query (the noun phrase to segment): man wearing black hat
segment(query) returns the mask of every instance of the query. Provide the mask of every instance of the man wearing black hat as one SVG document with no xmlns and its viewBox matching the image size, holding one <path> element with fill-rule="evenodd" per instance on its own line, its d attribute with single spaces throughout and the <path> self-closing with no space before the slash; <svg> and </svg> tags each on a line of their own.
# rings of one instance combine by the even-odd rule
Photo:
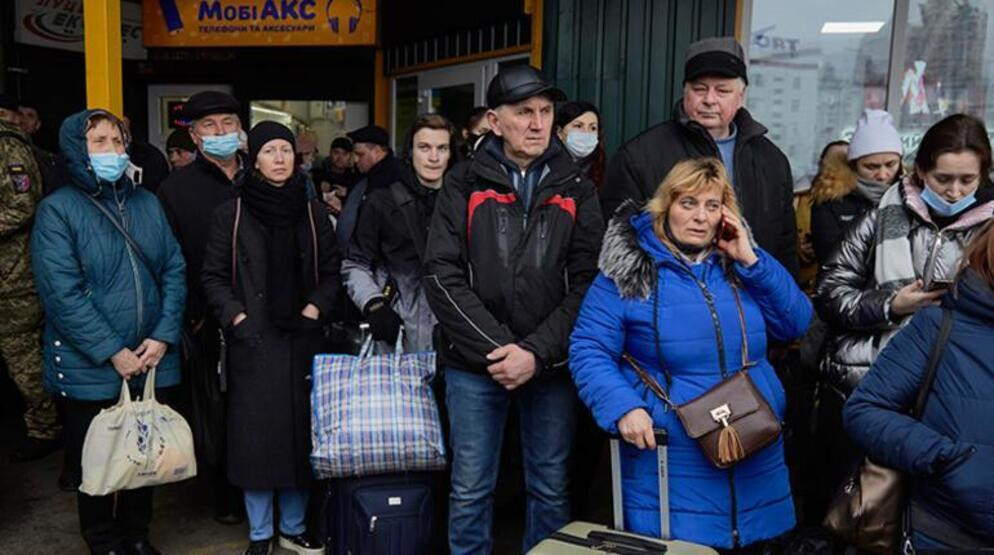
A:
<svg viewBox="0 0 994 555">
<path fill-rule="evenodd" d="M 566 98 L 562 92 L 547 83 L 537 69 L 522 64 L 500 70 L 487 88 L 487 117 L 492 133 L 481 142 L 473 159 L 450 170 L 437 200 L 425 251 L 425 289 L 444 336 L 437 347 L 444 361 L 453 458 L 449 512 L 449 543 L 452 554 L 491 552 L 492 546 L 492 508 L 505 421 L 512 399 L 520 412 L 522 446 L 527 494 L 524 552 L 568 521 L 570 514 L 567 479 L 573 431 L 575 396 L 566 364 L 569 335 L 585 291 L 596 274 L 603 222 L 593 183 L 583 176 L 559 143 L 551 140 L 555 101 Z"/>
<path fill-rule="evenodd" d="M 171 171 L 174 172 L 191 164 L 196 158 L 197 146 L 194 142 L 188 130 L 184 128 L 177 128 L 172 131 L 168 137 L 166 143 L 167 156 L 171 167 Z"/>
<path fill-rule="evenodd" d="M 337 223 L 336 232 L 340 250 L 346 253 L 356 225 L 363 200 L 368 192 L 374 189 L 388 186 L 400 178 L 401 165 L 389 147 L 389 136 L 386 130 L 379 126 L 371 125 L 347 133 L 352 142 L 358 172 L 364 176 L 349 193 Z"/>
<path fill-rule="evenodd" d="M 158 195 L 187 263 L 187 303 L 184 321 L 193 344 L 186 346 L 184 375 L 190 387 L 193 414 L 191 420 L 198 453 L 206 467 L 200 474 L 212 477 L 215 488 L 215 519 L 226 524 L 239 523 L 244 510 L 240 492 L 232 490 L 227 481 L 225 471 L 225 410 L 218 374 L 218 361 L 220 357 L 220 326 L 209 312 L 200 278 L 214 210 L 221 203 L 236 196 L 243 171 L 243 155 L 239 150 L 242 127 L 239 117 L 240 106 L 237 100 L 228 94 L 216 91 L 206 91 L 192 95 L 183 108 L 183 117 L 191 123 L 188 133 L 197 150 L 195 160 L 186 167 L 171 173 L 161 184 Z"/>
<path fill-rule="evenodd" d="M 796 228 L 793 204 L 793 181 L 787 157 L 766 137 L 767 129 L 755 120 L 743 106 L 748 78 L 742 47 L 731 36 L 701 40 L 690 45 L 685 62 L 683 99 L 674 107 L 672 119 L 649 129 L 622 146 L 611 160 L 601 196 L 605 217 L 610 218 L 618 206 L 628 198 L 642 203 L 652 197 L 658 186 L 676 163 L 690 158 L 708 156 L 721 159 L 727 168 L 745 218 L 758 245 L 778 259 L 792 274 L 797 275 Z"/>
</svg>

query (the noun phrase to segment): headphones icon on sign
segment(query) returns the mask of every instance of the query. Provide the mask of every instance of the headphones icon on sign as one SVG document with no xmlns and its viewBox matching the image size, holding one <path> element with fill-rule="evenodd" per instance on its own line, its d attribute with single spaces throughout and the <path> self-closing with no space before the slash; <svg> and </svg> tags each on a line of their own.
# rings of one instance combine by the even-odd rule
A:
<svg viewBox="0 0 994 555">
<path fill-rule="evenodd" d="M 337 35 L 340 31 L 340 18 L 348 16 L 348 33 L 352 34 L 356 32 L 362 15 L 362 9 L 361 0 L 328 0 L 326 7 L 326 13 L 331 31 Z"/>
</svg>

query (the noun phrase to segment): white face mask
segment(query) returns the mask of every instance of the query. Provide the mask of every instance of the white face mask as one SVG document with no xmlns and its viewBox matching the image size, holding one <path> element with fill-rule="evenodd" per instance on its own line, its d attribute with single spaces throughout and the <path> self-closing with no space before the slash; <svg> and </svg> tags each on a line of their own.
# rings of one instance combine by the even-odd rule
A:
<svg viewBox="0 0 994 555">
<path fill-rule="evenodd" d="M 568 151 L 573 158 L 578 160 L 589 156 L 597 147 L 599 138 L 597 132 L 570 131 L 567 135 L 565 143 Z"/>
</svg>

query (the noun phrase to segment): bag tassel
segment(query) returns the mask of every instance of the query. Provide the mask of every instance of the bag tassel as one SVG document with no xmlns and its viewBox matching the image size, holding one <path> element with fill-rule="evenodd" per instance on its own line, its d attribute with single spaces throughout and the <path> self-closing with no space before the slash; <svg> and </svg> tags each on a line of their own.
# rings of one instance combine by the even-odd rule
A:
<svg viewBox="0 0 994 555">
<path fill-rule="evenodd" d="M 723 428 L 718 439 L 718 456 L 720 461 L 726 465 L 734 463 L 744 458 L 745 454 L 739 435 L 733 426 L 726 424 Z"/>
</svg>

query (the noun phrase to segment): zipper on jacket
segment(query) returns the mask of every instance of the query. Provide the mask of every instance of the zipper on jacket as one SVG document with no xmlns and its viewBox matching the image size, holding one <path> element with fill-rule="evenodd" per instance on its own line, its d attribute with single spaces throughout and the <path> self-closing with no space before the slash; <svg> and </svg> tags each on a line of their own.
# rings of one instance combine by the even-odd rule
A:
<svg viewBox="0 0 994 555">
<path fill-rule="evenodd" d="M 498 221 L 498 234 L 497 238 L 499 255 L 503 267 L 509 267 L 511 256 L 511 247 L 509 239 L 509 220 L 508 209 L 504 206 L 500 206 L 497 211 Z"/>
<path fill-rule="evenodd" d="M 548 223 L 547 225 L 546 211 L 542 210 L 539 214 L 539 240 L 535 250 L 535 258 L 534 262 L 536 267 L 540 267 L 542 265 L 542 261 L 547 233 Z"/>
<path fill-rule="evenodd" d="M 530 206 L 525 206 L 519 192 L 516 196 L 523 209 L 522 228 L 523 233 L 527 228 Z M 527 178 L 527 170 L 520 170 L 521 181 L 521 185 L 525 187 L 525 181 Z M 534 202 L 539 183 L 536 183 L 534 188 L 531 193 L 530 201 Z"/>
<path fill-rule="evenodd" d="M 135 286 L 136 302 L 137 327 L 136 334 L 136 341 L 140 340 L 143 332 L 143 299 L 139 273 L 135 259 L 135 256 L 130 245 L 126 240 L 125 245 L 131 267 Z M 122 227 L 127 231 L 127 220 L 122 199 L 118 195 L 116 188 L 111 187 L 121 220 Z M 148 270 L 153 271 L 150 267 Z"/>
<path fill-rule="evenodd" d="M 938 254 L 943 238 L 943 232 L 935 225 L 936 237 L 928 256 L 926 262 L 923 272 L 923 279 L 927 287 L 930 284 L 934 281 L 934 265 L 938 258 Z"/>
<path fill-rule="evenodd" d="M 726 358 L 722 331 L 714 297 L 703 280 L 697 278 L 689 264 L 683 263 L 693 280 L 699 287 L 705 299 L 714 325 L 718 348 L 719 363 L 722 380 L 727 378 Z M 728 470 L 728 478 L 730 498 L 730 520 L 733 549 L 739 548 L 740 536 L 737 526 L 737 498 L 734 480 L 734 467 Z"/>
<path fill-rule="evenodd" d="M 722 332 L 719 317 L 713 295 L 708 288 L 706 284 L 695 275 L 692 268 L 684 261 L 684 266 L 687 270 L 691 278 L 699 287 L 704 297 L 714 326 L 718 350 L 719 362 L 719 369 L 723 380 L 727 377 L 727 366 Z"/>
</svg>

